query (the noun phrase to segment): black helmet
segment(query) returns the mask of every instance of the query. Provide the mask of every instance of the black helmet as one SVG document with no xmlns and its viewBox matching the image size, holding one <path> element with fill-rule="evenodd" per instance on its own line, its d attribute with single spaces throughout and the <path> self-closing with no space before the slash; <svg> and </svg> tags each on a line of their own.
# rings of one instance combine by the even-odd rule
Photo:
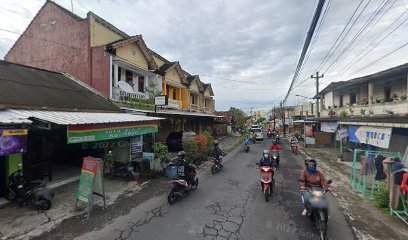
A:
<svg viewBox="0 0 408 240">
<path fill-rule="evenodd" d="M 218 146 L 219 143 L 216 139 L 214 142 L 214 146 Z"/>
<path fill-rule="evenodd" d="M 307 158 L 309 159 L 305 159 L 305 166 L 307 167 L 309 165 L 315 165 L 313 166 L 317 167 L 317 161 L 315 159 Z"/>
<path fill-rule="evenodd" d="M 179 158 L 184 159 L 185 159 L 185 152 L 183 151 L 179 151 L 177 155 Z"/>
</svg>

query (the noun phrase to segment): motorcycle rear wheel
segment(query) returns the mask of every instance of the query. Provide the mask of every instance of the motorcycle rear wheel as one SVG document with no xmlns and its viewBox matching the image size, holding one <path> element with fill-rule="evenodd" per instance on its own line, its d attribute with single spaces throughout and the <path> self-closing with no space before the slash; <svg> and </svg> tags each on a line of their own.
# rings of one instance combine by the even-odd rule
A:
<svg viewBox="0 0 408 240">
<path fill-rule="evenodd" d="M 17 195 L 15 193 L 8 191 L 4 197 L 5 199 L 9 201 L 13 201 L 17 199 Z"/>
<path fill-rule="evenodd" d="M 216 167 L 214 164 L 211 168 L 211 172 L 213 175 L 217 172 Z"/>
<path fill-rule="evenodd" d="M 171 205 L 178 201 L 176 194 L 172 191 L 168 196 L 168 203 Z"/>
<path fill-rule="evenodd" d="M 47 199 L 43 199 L 41 200 L 41 204 L 40 208 L 45 211 L 50 209 L 52 205 L 51 201 Z"/>
<path fill-rule="evenodd" d="M 318 218 L 318 223 L 317 221 L 320 238 L 321 240 L 325 240 L 329 239 L 327 237 L 327 223 L 326 221 L 322 221 L 319 219 Z"/>
<path fill-rule="evenodd" d="M 198 186 L 199 180 L 198 182 L 198 178 L 195 179 L 195 184 L 192 185 L 192 190 L 196 190 Z"/>
</svg>

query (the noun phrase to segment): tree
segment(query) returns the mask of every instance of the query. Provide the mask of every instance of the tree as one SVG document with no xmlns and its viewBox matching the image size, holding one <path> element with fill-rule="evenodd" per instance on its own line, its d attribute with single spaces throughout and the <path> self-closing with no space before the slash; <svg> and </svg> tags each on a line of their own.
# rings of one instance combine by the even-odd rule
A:
<svg viewBox="0 0 408 240">
<path fill-rule="evenodd" d="M 161 95 L 162 93 L 162 91 L 158 90 L 158 84 L 155 82 L 149 82 L 149 86 L 147 86 L 145 87 L 145 91 L 149 98 L 152 99 L 156 96 Z"/>
<path fill-rule="evenodd" d="M 233 126 L 232 126 L 234 130 L 240 129 L 244 129 L 247 117 L 243 110 L 237 108 L 231 107 L 229 110 L 230 113 L 231 111 L 233 118 Z"/>
<path fill-rule="evenodd" d="M 265 117 L 262 117 L 258 119 L 257 122 L 258 123 L 264 122 L 266 119 Z"/>
</svg>

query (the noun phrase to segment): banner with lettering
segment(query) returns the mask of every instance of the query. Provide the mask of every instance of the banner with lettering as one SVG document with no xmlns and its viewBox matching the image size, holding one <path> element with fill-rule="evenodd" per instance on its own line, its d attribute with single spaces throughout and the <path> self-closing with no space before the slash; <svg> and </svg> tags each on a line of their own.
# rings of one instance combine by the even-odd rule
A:
<svg viewBox="0 0 408 240">
<path fill-rule="evenodd" d="M 358 143 L 362 143 L 383 148 L 388 149 L 392 133 L 392 128 L 375 127 L 365 126 L 349 126 L 349 141 Z"/>
<path fill-rule="evenodd" d="M 27 138 L 28 131 L 27 129 L 5 128 L 0 128 L 0 156 L 6 156 L 11 154 L 18 153 L 26 152 Z"/>
</svg>

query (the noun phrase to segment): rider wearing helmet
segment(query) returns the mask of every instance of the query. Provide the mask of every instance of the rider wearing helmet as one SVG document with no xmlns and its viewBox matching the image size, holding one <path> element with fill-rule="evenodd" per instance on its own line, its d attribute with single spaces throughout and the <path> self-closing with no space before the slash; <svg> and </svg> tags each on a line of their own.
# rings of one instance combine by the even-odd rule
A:
<svg viewBox="0 0 408 240">
<path fill-rule="evenodd" d="M 279 153 L 281 149 L 281 146 L 277 143 L 276 139 L 274 139 L 272 140 L 272 144 L 269 148 L 269 151 L 276 150 L 278 154 L 277 157 L 277 165 L 279 165 L 280 157 L 280 153 Z"/>
<path fill-rule="evenodd" d="M 316 160 L 312 159 L 307 159 L 309 160 L 305 160 L 305 163 L 306 167 L 301 173 L 299 181 L 300 181 L 300 189 L 302 190 L 306 190 L 306 188 L 315 187 L 323 188 L 323 187 L 330 191 L 333 191 L 323 174 L 319 171 L 317 169 L 317 164 Z M 307 213 L 307 206 L 309 202 L 310 196 L 310 192 L 306 191 L 303 191 L 304 209 L 302 213 L 304 217 Z"/>
<path fill-rule="evenodd" d="M 273 167 L 274 165 L 273 161 L 271 159 L 270 155 L 269 150 L 265 149 L 263 152 L 263 155 L 261 159 L 258 164 L 260 166 L 258 167 L 266 166 Z"/>
<path fill-rule="evenodd" d="M 180 151 L 177 155 L 178 158 L 176 163 L 177 169 L 177 175 L 183 179 L 191 186 L 191 184 L 194 179 L 193 173 L 192 175 L 191 172 L 191 167 L 185 159 L 185 153 L 184 151 Z"/>
<path fill-rule="evenodd" d="M 219 143 L 216 139 L 214 142 L 213 157 L 217 159 L 218 161 L 220 157 L 221 155 L 222 157 L 223 152 L 219 145 Z"/>
</svg>

